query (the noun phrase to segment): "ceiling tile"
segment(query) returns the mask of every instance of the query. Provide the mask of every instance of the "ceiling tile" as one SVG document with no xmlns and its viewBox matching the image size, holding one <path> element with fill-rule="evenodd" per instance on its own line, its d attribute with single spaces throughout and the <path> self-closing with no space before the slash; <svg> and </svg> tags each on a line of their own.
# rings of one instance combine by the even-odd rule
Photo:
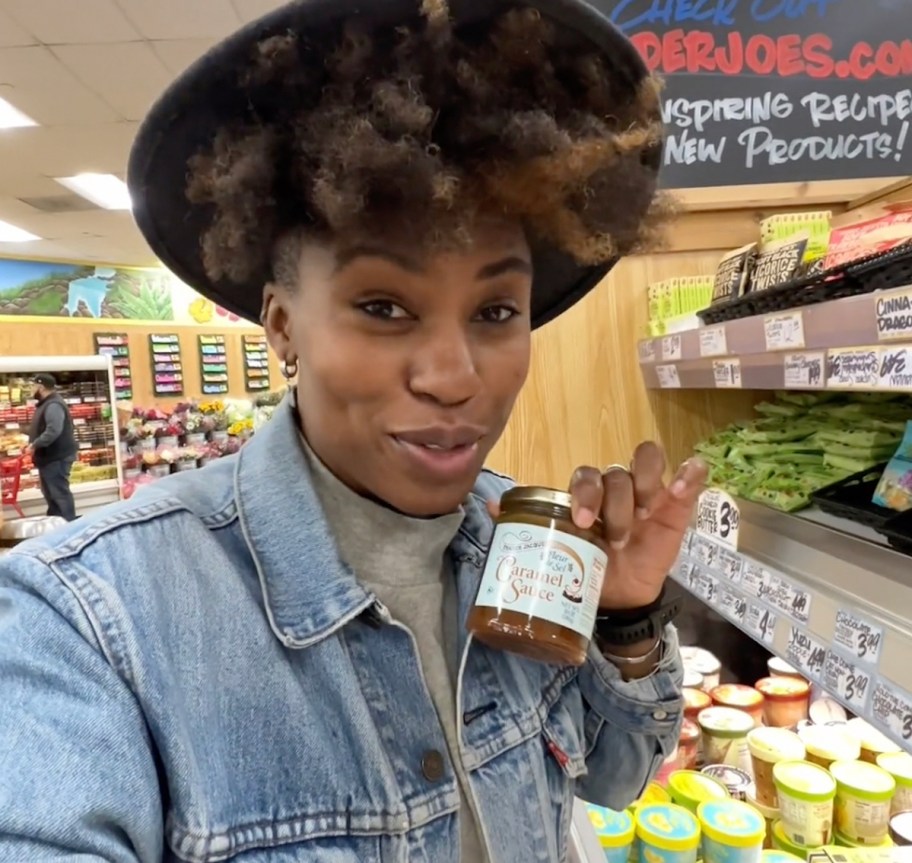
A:
<svg viewBox="0 0 912 863">
<path fill-rule="evenodd" d="M 236 9 L 241 20 L 246 23 L 256 19 L 266 14 L 283 5 L 286 5 L 286 0 L 233 0 Z"/>
<path fill-rule="evenodd" d="M 19 24 L 42 42 L 49 44 L 98 43 L 129 41 L 139 38 L 139 34 L 118 8 L 113 0 L 0 0 L 0 11 L 6 12 Z M 192 4 L 197 0 L 186 0 Z"/>
<path fill-rule="evenodd" d="M 38 123 L 46 125 L 83 125 L 116 121 L 119 117 L 103 100 L 78 81 L 46 47 L 0 48 L 0 86 L 0 94 Z"/>
<path fill-rule="evenodd" d="M 156 54 L 160 59 L 173 77 L 177 76 L 215 44 L 216 40 L 212 39 L 181 39 L 177 40 L 160 40 L 149 43 Z"/>
<path fill-rule="evenodd" d="M 24 28 L 17 24 L 14 19 L 4 12 L 0 12 L 0 47 L 15 46 L 23 46 L 36 44 L 37 39 Z"/>
<path fill-rule="evenodd" d="M 121 9 L 146 39 L 222 38 L 240 27 L 240 20 L 229 0 L 146 0 L 118 0 Z"/>
<path fill-rule="evenodd" d="M 74 45 L 58 46 L 52 49 L 55 55 L 77 78 L 118 112 L 124 118 L 130 120 L 142 120 L 150 106 L 170 81 L 172 75 L 148 43 L 144 42 L 106 44 L 100 50 L 98 45 Z M 111 74 L 112 69 L 118 70 L 117 74 Z"/>
</svg>

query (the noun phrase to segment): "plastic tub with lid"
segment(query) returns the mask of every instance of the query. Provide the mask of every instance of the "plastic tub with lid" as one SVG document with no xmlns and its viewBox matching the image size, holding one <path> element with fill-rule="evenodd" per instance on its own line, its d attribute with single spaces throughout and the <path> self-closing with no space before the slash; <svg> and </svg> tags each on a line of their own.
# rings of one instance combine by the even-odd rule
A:
<svg viewBox="0 0 912 863">
<path fill-rule="evenodd" d="M 799 845 L 791 840 L 785 830 L 783 823 L 780 821 L 774 825 L 773 832 L 773 846 L 775 850 L 781 851 L 805 861 L 808 859 L 808 854 L 812 849 Z"/>
<path fill-rule="evenodd" d="M 864 761 L 842 761 L 831 764 L 830 771 L 837 784 L 835 815 L 835 829 L 850 841 L 865 845 L 880 845 L 889 833 L 890 807 L 896 787 L 895 780 L 886 770 Z"/>
<path fill-rule="evenodd" d="M 682 695 L 684 703 L 684 716 L 694 721 L 698 720 L 699 713 L 712 706 L 712 700 L 709 694 L 700 689 L 696 689 L 691 687 L 684 687 L 682 691 Z"/>
<path fill-rule="evenodd" d="M 695 814 L 700 804 L 707 801 L 729 799 L 729 794 L 724 785 L 717 780 L 694 771 L 682 771 L 674 772 L 669 778 L 668 789 L 674 803 L 687 809 Z"/>
<path fill-rule="evenodd" d="M 771 807 L 767 807 L 758 802 L 753 796 L 749 796 L 747 802 L 757 810 L 765 820 L 767 833 L 765 838 L 764 847 L 768 849 L 773 848 L 773 830 L 774 826 L 780 819 L 780 812 L 778 808 Z"/>
<path fill-rule="evenodd" d="M 702 674 L 692 668 L 685 670 L 683 682 L 684 688 L 689 688 L 702 690 L 704 686 L 704 678 Z"/>
<path fill-rule="evenodd" d="M 680 769 L 692 770 L 697 767 L 700 754 L 700 744 L 702 736 L 702 732 L 698 723 L 686 718 L 683 721 L 678 746 L 678 765 Z"/>
<path fill-rule="evenodd" d="M 746 735 L 754 728 L 754 720 L 750 715 L 738 709 L 723 707 L 710 707 L 699 714 L 699 722 L 703 732 L 703 753 L 706 764 L 726 764 L 749 772 L 751 767 Z"/>
<path fill-rule="evenodd" d="M 779 808 L 778 794 L 773 777 L 773 768 L 775 764 L 784 761 L 802 761 L 805 757 L 805 747 L 798 735 L 784 728 L 772 727 L 762 727 L 752 730 L 748 736 L 748 745 L 752 761 L 757 800 L 765 806 Z"/>
<path fill-rule="evenodd" d="M 703 689 L 710 691 L 719 685 L 721 673 L 721 664 L 717 657 L 705 649 L 697 647 L 680 647 L 681 655 L 685 670 L 689 669 L 701 674 L 704 679 Z"/>
<path fill-rule="evenodd" d="M 799 670 L 784 660 L 776 656 L 772 656 L 767 662 L 768 674 L 772 677 L 789 677 L 801 679 L 805 679 Z"/>
<path fill-rule="evenodd" d="M 763 678 L 756 683 L 755 688 L 764 695 L 764 720 L 767 725 L 793 729 L 800 722 L 808 717 L 810 693 L 810 686 L 808 682 L 799 678 L 782 676 Z"/>
<path fill-rule="evenodd" d="M 619 812 L 587 803 L 586 810 L 590 821 L 605 855 L 606 863 L 626 863 L 629 857 L 635 834 L 635 827 L 634 818 L 627 812 Z"/>
<path fill-rule="evenodd" d="M 638 808 L 636 819 L 636 834 L 639 846 L 639 863 L 696 863 L 698 848 L 700 844 L 700 827 L 695 815 L 683 807 L 672 804 L 655 804 Z"/>
<path fill-rule="evenodd" d="M 838 702 L 826 695 L 815 697 L 812 690 L 812 695 L 809 710 L 809 716 L 812 722 L 816 725 L 826 725 L 830 723 L 838 723 L 845 724 L 847 721 L 847 715 L 845 709 Z"/>
<path fill-rule="evenodd" d="M 860 758 L 861 747 L 856 737 L 849 732 L 845 726 L 827 726 L 810 725 L 797 732 L 806 750 L 806 759 L 826 769 L 835 761 L 854 761 Z"/>
<path fill-rule="evenodd" d="M 785 851 L 770 848 L 763 851 L 761 858 L 761 863 L 805 863 L 806 858 L 800 858 Z"/>
<path fill-rule="evenodd" d="M 877 765 L 888 772 L 894 779 L 896 783 L 896 791 L 891 804 L 891 814 L 896 814 L 901 812 L 912 811 L 912 756 L 904 752 L 880 754 L 877 759 Z"/>
<path fill-rule="evenodd" d="M 723 684 L 710 691 L 711 698 L 716 706 L 740 710 L 751 716 L 755 727 L 763 724 L 764 716 L 764 695 L 753 687 L 737 684 Z"/>
<path fill-rule="evenodd" d="M 890 848 L 894 847 L 893 839 L 888 836 L 880 844 L 870 844 L 854 842 L 843 835 L 838 830 L 834 830 L 834 844 L 841 847 L 862 848 Z"/>
<path fill-rule="evenodd" d="M 702 768 L 701 773 L 715 779 L 724 785 L 733 799 L 745 801 L 749 794 L 753 793 L 753 779 L 749 773 L 729 765 L 717 764 L 715 765 L 707 765 Z"/>
<path fill-rule="evenodd" d="M 782 761 L 773 766 L 773 774 L 779 798 L 782 827 L 791 842 L 802 847 L 817 847 L 829 844 L 832 837 L 834 804 L 836 792 L 836 780 L 824 769 L 811 763 L 800 761 Z"/>
<path fill-rule="evenodd" d="M 847 724 L 847 728 L 859 741 L 861 748 L 861 759 L 875 765 L 879 756 L 887 753 L 902 752 L 901 748 L 874 727 L 861 718 L 851 719 Z"/>
<path fill-rule="evenodd" d="M 912 810 L 907 812 L 897 813 L 891 817 L 889 835 L 896 846 L 912 846 Z"/>
<path fill-rule="evenodd" d="M 702 832 L 703 863 L 760 863 L 766 829 L 764 821 L 760 813 L 745 803 L 734 800 L 724 801 L 712 801 L 701 804 L 697 812 Z"/>
</svg>

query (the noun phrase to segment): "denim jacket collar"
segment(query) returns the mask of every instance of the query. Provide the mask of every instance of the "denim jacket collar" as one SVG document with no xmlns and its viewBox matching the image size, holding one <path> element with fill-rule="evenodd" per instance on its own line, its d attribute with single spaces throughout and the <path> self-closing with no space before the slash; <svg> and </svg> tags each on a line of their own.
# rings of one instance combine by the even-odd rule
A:
<svg viewBox="0 0 912 863">
<path fill-rule="evenodd" d="M 369 607 L 373 598 L 358 582 L 353 572 L 339 559 L 335 543 L 310 480 L 307 463 L 299 441 L 295 418 L 290 399 L 286 398 L 276 409 L 272 420 L 265 424 L 242 450 L 238 459 L 235 477 L 235 495 L 240 524 L 256 568 L 270 625 L 276 635 L 287 647 L 302 648 L 325 638 Z"/>
</svg>

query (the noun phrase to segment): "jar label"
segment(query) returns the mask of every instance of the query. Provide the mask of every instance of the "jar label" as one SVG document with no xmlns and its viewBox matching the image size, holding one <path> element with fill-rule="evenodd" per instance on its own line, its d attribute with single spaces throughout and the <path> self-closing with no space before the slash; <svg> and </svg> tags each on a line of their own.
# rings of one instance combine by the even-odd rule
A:
<svg viewBox="0 0 912 863">
<path fill-rule="evenodd" d="M 502 524 L 496 526 L 476 602 L 479 606 L 514 612 L 554 623 L 572 630 L 588 639 L 592 634 L 598 610 L 607 561 L 606 553 L 593 544 L 561 531 L 535 525 L 515 524 Z"/>
</svg>

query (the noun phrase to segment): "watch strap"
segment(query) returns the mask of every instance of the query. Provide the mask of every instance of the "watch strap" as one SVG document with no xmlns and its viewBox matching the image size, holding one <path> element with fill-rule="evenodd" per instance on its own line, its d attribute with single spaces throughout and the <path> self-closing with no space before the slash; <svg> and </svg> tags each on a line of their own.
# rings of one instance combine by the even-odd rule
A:
<svg viewBox="0 0 912 863">
<path fill-rule="evenodd" d="M 600 614 L 596 620 L 595 634 L 597 642 L 610 646 L 626 646 L 650 639 L 659 639 L 667 625 L 673 621 L 680 612 L 683 602 L 680 594 L 672 594 L 663 587 L 662 592 L 654 604 L 636 609 Z"/>
</svg>

